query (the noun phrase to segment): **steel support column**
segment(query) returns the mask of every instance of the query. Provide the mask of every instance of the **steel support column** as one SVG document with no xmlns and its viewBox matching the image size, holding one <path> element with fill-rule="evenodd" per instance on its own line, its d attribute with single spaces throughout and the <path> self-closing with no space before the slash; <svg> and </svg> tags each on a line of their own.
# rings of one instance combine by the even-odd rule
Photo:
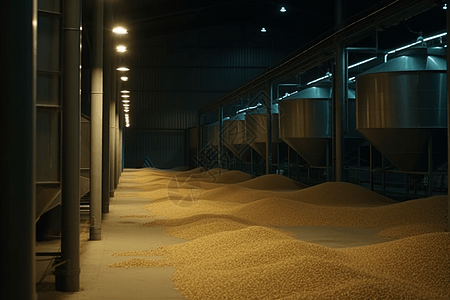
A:
<svg viewBox="0 0 450 300">
<path fill-rule="evenodd" d="M 109 148 L 110 154 L 110 197 L 114 197 L 115 183 L 115 170 L 116 158 L 115 154 L 116 140 L 116 132 L 115 134 L 116 126 L 116 103 L 118 94 L 117 85 L 117 75 L 115 71 L 116 66 L 114 63 L 116 59 L 114 54 L 111 61 L 112 66 L 111 87 L 110 111 L 109 119 L 110 125 L 109 133 L 110 135 L 110 144 Z M 111 7 L 107 7 L 108 11 L 113 9 Z M 107 49 L 107 50 L 113 51 L 113 49 Z M 112 14 L 112 10 L 108 14 Z"/>
<path fill-rule="evenodd" d="M 2 299 L 37 299 L 35 276 L 35 240 L 36 200 L 35 175 L 36 155 L 35 151 L 36 137 L 36 66 L 37 44 L 37 1 L 0 1 L 0 10 L 3 16 L 0 20 L 2 29 L 0 34 L 4 52 L 3 73 L 7 75 L 2 77 L 2 109 L 1 126 L 4 130 L 2 136 L 2 143 L 0 160 L 2 173 L 2 190 L 0 215 L 1 225 L 5 229 L 2 234 L 1 261 L 1 289 Z"/>
<path fill-rule="evenodd" d="M 115 167 L 114 165 L 115 171 L 114 187 L 117 188 L 119 182 L 120 174 L 119 168 L 120 160 L 120 136 L 119 129 L 120 131 L 119 125 L 120 111 L 121 109 L 120 104 L 120 100 L 117 96 L 116 100 L 116 104 L 115 125 Z M 119 83 L 119 89 L 121 85 Z"/>
<path fill-rule="evenodd" d="M 219 131 L 218 150 L 218 167 L 220 168 L 222 167 L 221 156 L 222 158 L 224 144 L 223 141 L 224 137 L 223 128 L 223 106 L 219 106 L 218 112 L 219 126 Z"/>
<path fill-rule="evenodd" d="M 103 80 L 103 0 L 95 0 L 93 7 L 93 48 L 91 86 L 91 137 L 90 192 L 90 240 L 101 240 L 102 206 L 102 138 Z"/>
<path fill-rule="evenodd" d="M 373 191 L 374 189 L 374 148 L 372 144 L 373 143 L 370 143 L 370 147 L 369 152 L 370 150 L 369 161 L 369 170 L 370 186 L 370 190 Z"/>
<path fill-rule="evenodd" d="M 266 174 L 270 174 L 271 173 L 272 165 L 272 113 L 273 91 L 273 86 L 270 82 L 267 85 L 267 95 L 265 106 L 266 106 L 267 116 L 267 132 L 266 153 Z"/>
<path fill-rule="evenodd" d="M 450 69 L 450 51 L 448 51 L 449 47 L 447 47 L 447 139 L 448 161 L 450 161 L 450 75 L 449 77 Z M 450 192 L 448 192 L 449 197 L 448 201 L 448 205 L 447 218 L 448 224 L 447 231 L 449 231 L 450 233 Z M 446 17 L 447 33 L 450 29 L 450 9 L 447 9 L 447 19 Z M 450 184 L 450 176 L 448 176 L 448 189 L 446 190 L 449 190 Z M 448 38 L 447 41 L 447 45 L 449 45 L 450 43 Z"/>
<path fill-rule="evenodd" d="M 112 94 L 112 82 L 113 76 L 112 61 L 112 50 L 113 48 L 112 37 L 109 31 L 104 29 L 104 46 L 105 44 L 104 53 L 104 84 L 103 119 L 103 130 L 102 134 L 103 138 L 102 151 L 102 213 L 109 213 L 110 191 L 110 105 Z M 106 4 L 104 7 L 104 19 L 106 25 L 105 28 L 112 28 L 112 12 L 110 8 L 110 4 Z"/>
<path fill-rule="evenodd" d="M 343 177 L 343 131 L 342 120 L 343 122 L 342 106 L 345 101 L 346 74 L 345 51 L 344 45 L 342 41 L 337 41 L 335 58 L 336 62 L 334 78 L 334 86 L 335 90 L 334 95 L 335 119 L 334 117 L 335 125 L 335 175 L 336 182 L 342 181 Z M 336 5 L 335 10 L 336 16 L 336 26 L 338 30 L 342 28 L 344 21 L 343 0 L 336 0 Z"/>
<path fill-rule="evenodd" d="M 81 52 L 80 17 L 81 9 L 79 0 L 69 0 L 64 3 L 63 12 L 64 19 L 63 32 L 63 89 L 63 105 L 62 164 L 62 186 L 61 197 L 62 215 L 61 238 L 61 258 L 65 263 L 57 268 L 55 275 L 56 289 L 65 292 L 75 292 L 79 290 L 80 284 L 80 199 L 79 191 L 80 181 L 80 153 L 81 113 L 80 72 Z"/>
<path fill-rule="evenodd" d="M 125 129 L 124 122 L 124 113 L 123 109 L 120 110 L 119 119 L 119 146 L 120 144 L 119 151 L 120 151 L 119 158 L 119 174 L 118 180 L 120 180 L 120 177 L 123 171 L 123 165 L 124 145 L 123 141 L 124 133 L 124 127 Z"/>
</svg>

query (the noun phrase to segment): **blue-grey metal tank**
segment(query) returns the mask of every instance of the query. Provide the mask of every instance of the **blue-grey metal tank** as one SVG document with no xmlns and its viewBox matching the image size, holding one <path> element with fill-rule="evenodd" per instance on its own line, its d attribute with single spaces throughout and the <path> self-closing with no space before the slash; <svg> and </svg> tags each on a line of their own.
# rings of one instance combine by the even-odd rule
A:
<svg viewBox="0 0 450 300">
<path fill-rule="evenodd" d="M 426 171 L 428 167 L 427 155 L 429 142 L 431 137 L 433 148 L 433 165 L 439 165 L 446 160 L 447 122 L 446 72 L 446 51 L 443 47 L 435 48 L 418 47 L 405 50 L 395 55 L 387 62 L 357 76 L 356 84 L 357 106 L 357 130 L 394 164 L 403 171 Z"/>
<path fill-rule="evenodd" d="M 268 119 L 266 109 L 267 108 L 263 107 L 249 112 L 245 115 L 246 137 L 246 142 L 258 153 L 265 159 L 266 157 L 267 129 L 267 123 Z M 272 115 L 272 152 L 273 162 L 276 163 L 277 153 L 277 144 L 279 139 L 278 118 L 278 104 L 274 104 L 271 109 Z"/>
<path fill-rule="evenodd" d="M 327 144 L 332 136 L 332 85 L 331 81 L 326 80 L 308 86 L 304 89 L 280 101 L 279 102 L 279 137 L 302 157 L 312 166 L 324 166 L 326 163 L 326 152 Z M 348 93 L 348 108 L 349 116 L 347 137 L 352 137 L 356 138 L 359 136 L 355 132 L 355 91 L 349 88 Z M 348 126 L 345 126 L 346 131 Z"/>
</svg>

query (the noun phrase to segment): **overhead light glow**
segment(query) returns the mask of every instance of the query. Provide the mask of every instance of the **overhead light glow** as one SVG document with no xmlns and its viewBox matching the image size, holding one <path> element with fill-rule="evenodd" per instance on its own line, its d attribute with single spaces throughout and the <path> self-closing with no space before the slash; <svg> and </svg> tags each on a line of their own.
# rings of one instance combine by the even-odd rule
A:
<svg viewBox="0 0 450 300">
<path fill-rule="evenodd" d="M 129 109 L 124 109 L 124 112 L 129 112 Z"/>
<path fill-rule="evenodd" d="M 123 103 L 130 103 L 130 100 L 122 100 Z"/>
<path fill-rule="evenodd" d="M 447 8 L 447 4 L 444 4 L 443 9 L 446 10 Z"/>
<path fill-rule="evenodd" d="M 123 104 L 124 107 L 129 107 L 131 105 L 129 104 Z"/>
<path fill-rule="evenodd" d="M 268 31 L 264 28 L 266 27 L 263 27 L 261 30 L 261 32 L 265 33 L 266 32 Z"/>
<path fill-rule="evenodd" d="M 119 78 L 123 81 L 128 81 L 128 77 L 124 76 L 123 76 Z"/>
<path fill-rule="evenodd" d="M 407 45 L 394 50 L 392 50 L 386 53 L 385 56 L 385 62 L 387 62 L 388 56 L 389 55 L 394 53 L 411 47 L 421 43 L 424 42 L 425 42 L 438 38 L 442 37 L 447 35 L 447 32 L 445 32 L 440 34 L 426 38 Z"/>
<path fill-rule="evenodd" d="M 115 70 L 119 71 L 129 71 L 130 69 L 126 67 L 120 67 Z"/>
<path fill-rule="evenodd" d="M 130 95 L 120 95 L 124 98 L 130 98 Z"/>
<path fill-rule="evenodd" d="M 373 60 L 377 58 L 378 57 L 374 57 L 367 59 L 357 63 L 349 66 L 348 69 L 350 69 L 358 66 Z"/>
<path fill-rule="evenodd" d="M 236 114 L 237 114 L 248 111 L 249 110 L 255 109 L 263 105 L 264 104 L 259 103 L 255 106 L 254 106 L 242 109 L 237 111 Z"/>
<path fill-rule="evenodd" d="M 116 47 L 117 52 L 121 52 L 122 53 L 127 51 L 127 50 L 126 46 L 120 45 Z"/>
<path fill-rule="evenodd" d="M 333 75 L 331 73 L 327 72 L 328 73 L 324 76 L 314 80 L 306 84 L 306 85 L 310 85 L 311 84 L 330 77 Z"/>
<path fill-rule="evenodd" d="M 121 35 L 128 34 L 127 28 L 126 30 L 125 28 L 118 26 L 120 27 L 116 27 L 112 29 L 113 33 Z"/>
<path fill-rule="evenodd" d="M 281 7 L 280 12 L 284 13 L 285 11 L 286 13 L 286 9 L 283 5 L 283 7 Z"/>
<path fill-rule="evenodd" d="M 129 94 L 131 92 L 127 90 L 122 90 L 121 93 L 125 94 Z"/>
<path fill-rule="evenodd" d="M 430 37 L 426 38 L 423 40 L 424 42 L 434 39 L 442 37 L 447 35 L 447 32 L 444 33 L 443 33 Z"/>
</svg>

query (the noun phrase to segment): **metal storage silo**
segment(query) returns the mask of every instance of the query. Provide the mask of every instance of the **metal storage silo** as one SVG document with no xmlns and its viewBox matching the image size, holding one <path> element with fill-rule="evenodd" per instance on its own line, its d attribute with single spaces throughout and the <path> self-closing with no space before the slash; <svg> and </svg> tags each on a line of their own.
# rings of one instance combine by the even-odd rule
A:
<svg viewBox="0 0 450 300">
<path fill-rule="evenodd" d="M 427 157 L 428 149 L 433 149 L 433 164 L 438 165 L 445 161 L 446 155 L 447 126 L 446 69 L 445 48 L 433 48 L 419 47 L 405 50 L 400 52 L 387 62 L 357 76 L 357 130 L 394 164 L 403 171 L 422 171 L 428 169 Z"/>
<path fill-rule="evenodd" d="M 219 127 L 218 122 L 217 122 L 207 126 L 207 143 L 217 148 L 219 143 Z"/>
<path fill-rule="evenodd" d="M 242 160 L 246 162 L 250 161 L 250 147 L 246 141 L 245 126 L 245 113 L 240 113 L 229 119 L 223 122 L 223 144 L 229 149 L 238 157 Z"/>
<path fill-rule="evenodd" d="M 267 129 L 267 124 L 268 118 L 265 106 L 256 110 L 250 112 L 245 115 L 246 139 L 248 144 L 256 151 L 265 159 L 266 157 Z M 271 110 L 272 112 L 272 152 L 273 162 L 276 162 L 277 154 L 277 144 L 279 139 L 278 118 L 278 104 L 272 106 Z"/>
<path fill-rule="evenodd" d="M 308 86 L 304 89 L 280 101 L 279 102 L 279 135 L 282 140 L 293 149 L 312 166 L 322 166 L 326 165 L 326 154 L 327 145 L 332 136 L 332 85 L 331 81 L 322 81 Z M 347 138 L 354 138 L 358 136 L 354 133 L 355 98 L 355 92 L 349 88 L 348 93 L 348 131 Z"/>
</svg>

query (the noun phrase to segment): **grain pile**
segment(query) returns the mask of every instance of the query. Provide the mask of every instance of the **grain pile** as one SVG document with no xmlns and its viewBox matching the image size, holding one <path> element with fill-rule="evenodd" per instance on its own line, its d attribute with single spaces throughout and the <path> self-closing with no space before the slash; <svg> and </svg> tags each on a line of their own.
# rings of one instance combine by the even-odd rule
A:
<svg viewBox="0 0 450 300">
<path fill-rule="evenodd" d="M 238 184 L 239 186 L 244 187 L 251 189 L 264 190 L 295 190 L 307 187 L 307 185 L 300 183 L 288 178 L 281 175 L 273 174 L 264 175 L 242 183 Z"/>
<path fill-rule="evenodd" d="M 177 269 L 171 278 L 177 288 L 187 299 L 373 299 L 450 299 L 450 234 L 445 232 L 447 203 L 447 197 L 438 196 L 399 203 L 355 185 L 346 183 L 326 183 L 312 187 L 306 187 L 281 176 L 272 175 L 251 179 L 243 177 L 241 183 L 234 181 L 233 172 L 216 169 L 209 173 L 200 169 L 192 173 L 182 172 L 142 172 L 139 176 L 147 178 L 139 183 L 144 187 L 152 181 L 154 185 L 143 192 L 153 201 L 145 207 L 151 214 L 164 218 L 150 221 L 142 226 L 163 226 L 166 234 L 189 240 L 184 243 L 162 247 L 152 250 L 116 253 L 115 256 L 129 256 L 130 260 L 109 265 L 116 268 L 173 266 Z M 394 241 L 372 245 L 338 250 L 300 241 L 272 226 L 329 226 L 374 228 L 380 230 L 379 235 L 399 239 Z M 167 197 L 167 188 L 181 191 L 199 188 L 203 184 L 210 188 L 202 191 L 198 201 L 186 208 L 176 205 Z M 175 173 L 179 179 L 177 183 L 173 182 Z M 166 183 L 166 197 L 162 187 Z"/>
<path fill-rule="evenodd" d="M 189 299 L 270 299 L 288 297 L 292 299 L 314 299 L 326 297 L 340 299 L 371 299 L 376 298 L 399 299 L 435 299 L 449 297 L 449 280 L 450 260 L 448 254 L 450 239 L 448 232 L 411 238 L 384 244 L 382 249 L 377 249 L 378 245 L 354 248 L 348 251 L 334 250 L 321 246 L 299 241 L 283 233 L 259 226 L 252 226 L 244 229 L 205 236 L 186 243 L 161 247 L 152 251 L 144 251 L 115 253 L 116 256 L 134 256 L 141 257 L 111 265 L 111 267 L 155 267 L 176 266 L 176 271 L 173 275 L 173 280 L 179 291 Z M 435 258 L 435 262 L 429 259 L 422 262 L 431 263 L 432 270 L 428 272 L 416 272 L 422 267 L 420 257 L 424 255 Z M 390 252 L 396 252 L 394 259 L 399 261 L 399 266 L 388 259 Z M 162 256 L 162 259 L 146 259 L 145 256 Z M 422 243 L 430 242 L 436 247 L 423 247 Z M 409 248 L 407 255 L 402 256 L 400 249 Z M 377 254 L 366 262 L 363 256 Z M 410 255 L 420 258 L 409 260 Z M 411 276 L 411 271 L 417 271 Z"/>
</svg>

